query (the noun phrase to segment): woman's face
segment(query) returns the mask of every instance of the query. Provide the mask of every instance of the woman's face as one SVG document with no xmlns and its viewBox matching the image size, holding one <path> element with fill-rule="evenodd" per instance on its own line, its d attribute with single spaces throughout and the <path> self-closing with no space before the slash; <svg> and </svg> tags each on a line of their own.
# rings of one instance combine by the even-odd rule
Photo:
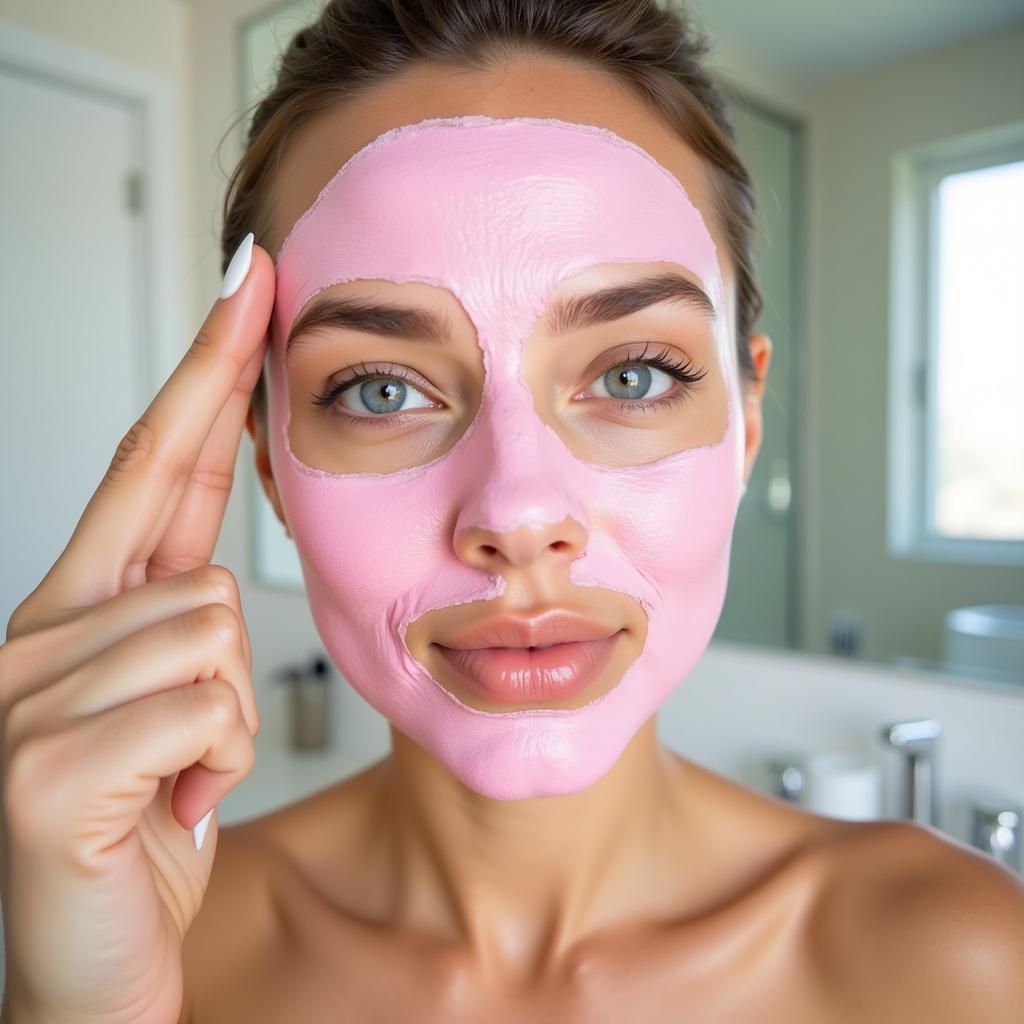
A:
<svg viewBox="0 0 1024 1024">
<path fill-rule="evenodd" d="M 735 507 L 748 464 L 733 338 L 733 282 L 699 160 L 637 102 L 603 78 L 556 61 L 523 59 L 499 74 L 421 67 L 310 125 L 289 144 L 274 187 L 274 253 L 279 265 L 269 376 L 269 454 L 260 459 L 268 492 L 297 542 L 315 620 L 329 652 L 352 684 L 392 722 L 438 756 L 465 784 L 495 798 L 518 798 L 572 791 L 597 780 L 702 652 L 721 613 Z M 590 668 L 575 686 L 554 657 L 511 650 L 502 670 L 463 650 L 466 630 L 504 617 L 530 624 L 560 611 L 586 620 L 602 641 L 576 647 Z"/>
</svg>

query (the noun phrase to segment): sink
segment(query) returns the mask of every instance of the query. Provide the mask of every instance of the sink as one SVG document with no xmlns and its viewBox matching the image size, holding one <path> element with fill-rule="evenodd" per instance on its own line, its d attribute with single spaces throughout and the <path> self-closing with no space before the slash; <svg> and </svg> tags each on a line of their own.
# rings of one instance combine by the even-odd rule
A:
<svg viewBox="0 0 1024 1024">
<path fill-rule="evenodd" d="M 987 604 L 954 609 L 946 614 L 943 642 L 943 656 L 949 666 L 968 669 L 991 669 L 1024 679 L 1024 605 L 1004 604 Z"/>
</svg>

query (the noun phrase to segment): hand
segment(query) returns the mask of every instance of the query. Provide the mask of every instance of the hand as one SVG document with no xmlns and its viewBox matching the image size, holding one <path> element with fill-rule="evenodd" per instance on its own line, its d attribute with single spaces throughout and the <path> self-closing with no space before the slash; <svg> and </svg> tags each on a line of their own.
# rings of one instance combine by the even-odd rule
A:
<svg viewBox="0 0 1024 1024">
<path fill-rule="evenodd" d="M 265 250 L 253 245 L 249 272 L 234 294 L 217 302 L 181 362 L 120 445 L 64 550 L 37 588 L 14 611 L 0 655 L 0 718 L 2 722 L 3 872 L 2 900 L 8 966 L 5 1004 L 34 1022 L 177 1022 L 182 1000 L 181 943 L 206 893 L 216 845 L 214 821 L 199 852 L 190 829 L 251 771 L 259 719 L 251 682 L 251 651 L 235 579 L 227 569 L 208 564 L 219 534 L 251 393 L 262 366 L 275 290 L 274 264 Z"/>
</svg>

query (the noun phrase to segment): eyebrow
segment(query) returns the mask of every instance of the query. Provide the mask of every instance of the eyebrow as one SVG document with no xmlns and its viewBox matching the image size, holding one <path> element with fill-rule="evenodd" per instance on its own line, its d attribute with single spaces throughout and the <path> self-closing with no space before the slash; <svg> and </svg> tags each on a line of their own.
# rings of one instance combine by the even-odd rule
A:
<svg viewBox="0 0 1024 1024">
<path fill-rule="evenodd" d="M 347 329 L 378 335 L 428 341 L 450 347 L 453 328 L 449 317 L 432 310 L 381 303 L 353 297 L 325 296 L 315 301 L 293 324 L 286 341 L 286 356 L 300 335 L 322 327 Z"/>
<path fill-rule="evenodd" d="M 689 307 L 712 321 L 717 320 L 717 312 L 711 299 L 701 287 L 677 273 L 669 271 L 658 275 L 610 286 L 587 294 L 557 299 L 548 311 L 547 320 L 552 332 L 557 336 L 596 325 L 615 321 L 662 302 L 673 302 Z M 286 344 L 286 353 L 301 335 L 321 327 L 348 329 L 377 335 L 427 341 L 451 348 L 452 326 L 449 316 L 428 309 L 381 303 L 353 297 L 325 296 L 314 302 L 292 326 Z"/>
<path fill-rule="evenodd" d="M 712 321 L 717 320 L 717 312 L 711 299 L 701 287 L 676 272 L 667 271 L 658 275 L 616 285 L 583 295 L 557 299 L 549 311 L 548 320 L 553 333 L 557 336 L 571 331 L 617 320 L 659 303 L 670 301 L 690 307 Z"/>
</svg>

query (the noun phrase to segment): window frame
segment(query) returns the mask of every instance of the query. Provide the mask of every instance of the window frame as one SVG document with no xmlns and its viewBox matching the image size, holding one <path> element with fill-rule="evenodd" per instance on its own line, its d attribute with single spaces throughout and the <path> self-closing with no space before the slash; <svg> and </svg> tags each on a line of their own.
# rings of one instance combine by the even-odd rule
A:
<svg viewBox="0 0 1024 1024">
<path fill-rule="evenodd" d="M 889 392 L 887 554 L 897 559 L 978 564 L 1024 565 L 1024 541 L 946 537 L 931 530 L 937 468 L 938 249 L 937 244 L 938 191 L 940 182 L 949 175 L 1024 160 L 1024 120 L 982 132 L 976 132 L 902 150 L 893 157 L 891 181 Z"/>
</svg>

